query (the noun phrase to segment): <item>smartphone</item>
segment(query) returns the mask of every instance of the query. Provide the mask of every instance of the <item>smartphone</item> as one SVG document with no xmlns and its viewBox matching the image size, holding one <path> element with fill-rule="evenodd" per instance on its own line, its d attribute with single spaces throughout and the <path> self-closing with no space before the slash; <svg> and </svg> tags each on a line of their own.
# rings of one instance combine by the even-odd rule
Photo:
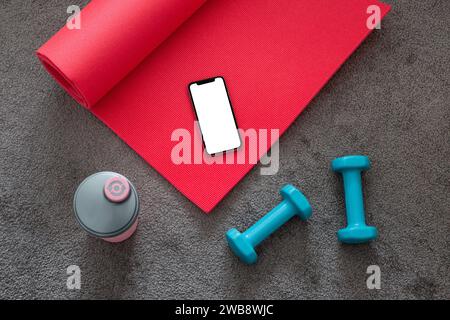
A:
<svg viewBox="0 0 450 320">
<path fill-rule="evenodd" d="M 224 77 L 217 77 L 195 82 L 189 84 L 189 89 L 205 148 L 207 153 L 211 155 L 239 148 L 241 144 L 238 128 L 225 82 Z"/>
</svg>

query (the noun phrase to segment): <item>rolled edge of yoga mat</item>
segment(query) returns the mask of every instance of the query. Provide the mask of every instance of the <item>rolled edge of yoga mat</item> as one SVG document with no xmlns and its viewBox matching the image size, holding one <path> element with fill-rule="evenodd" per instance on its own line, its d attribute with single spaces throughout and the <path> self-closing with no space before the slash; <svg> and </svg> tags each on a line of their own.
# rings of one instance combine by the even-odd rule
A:
<svg viewBox="0 0 450 320">
<path fill-rule="evenodd" d="M 81 28 L 69 30 L 66 25 L 36 52 L 39 59 L 50 74 L 75 100 L 86 108 L 90 108 L 104 96 L 207 1 L 206 0 L 93 0 L 80 12 Z"/>
</svg>

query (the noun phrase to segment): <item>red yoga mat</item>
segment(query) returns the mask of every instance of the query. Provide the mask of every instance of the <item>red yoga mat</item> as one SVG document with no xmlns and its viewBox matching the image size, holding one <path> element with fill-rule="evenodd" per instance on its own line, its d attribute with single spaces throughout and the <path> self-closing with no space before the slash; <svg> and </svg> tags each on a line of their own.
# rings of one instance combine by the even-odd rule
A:
<svg viewBox="0 0 450 320">
<path fill-rule="evenodd" d="M 220 76 L 225 77 L 238 126 L 243 129 L 279 129 L 282 134 L 369 33 L 367 8 L 371 5 L 380 6 L 382 18 L 391 8 L 377 0 L 119 0 L 92 0 L 81 12 L 81 30 L 70 30 L 65 26 L 36 52 L 47 70 L 74 99 L 90 110 L 182 193 L 206 212 L 210 212 L 218 203 L 255 165 L 249 161 L 244 164 L 176 164 L 171 160 L 172 149 L 180 142 L 171 140 L 174 130 L 185 129 L 194 136 L 195 113 L 189 97 L 188 84 L 194 81 Z M 248 154 L 249 142 L 236 152 Z M 271 141 L 267 146 L 262 146 L 265 153 L 275 141 Z"/>
</svg>

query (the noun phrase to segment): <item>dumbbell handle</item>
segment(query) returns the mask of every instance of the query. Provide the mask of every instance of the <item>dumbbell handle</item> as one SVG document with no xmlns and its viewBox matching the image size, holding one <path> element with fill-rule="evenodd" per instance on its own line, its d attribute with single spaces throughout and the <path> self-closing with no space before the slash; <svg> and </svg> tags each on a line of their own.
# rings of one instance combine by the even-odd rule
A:
<svg viewBox="0 0 450 320">
<path fill-rule="evenodd" d="M 273 209 L 243 233 L 243 236 L 247 238 L 251 243 L 255 247 L 256 246 L 278 229 L 288 221 L 296 214 L 296 210 L 293 204 L 292 204 L 287 200 L 283 200 L 278 206 Z"/>
<path fill-rule="evenodd" d="M 363 198 L 362 185 L 361 172 L 358 170 L 347 170 L 342 172 L 343 180 L 344 184 L 345 200 L 347 216 L 347 225 L 365 225 L 365 218 Z"/>
</svg>

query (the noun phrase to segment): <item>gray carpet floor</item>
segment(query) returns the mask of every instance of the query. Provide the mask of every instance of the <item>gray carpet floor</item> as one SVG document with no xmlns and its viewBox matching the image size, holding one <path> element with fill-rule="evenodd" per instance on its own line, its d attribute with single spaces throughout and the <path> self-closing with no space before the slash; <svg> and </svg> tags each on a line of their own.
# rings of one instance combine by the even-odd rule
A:
<svg viewBox="0 0 450 320">
<path fill-rule="evenodd" d="M 280 172 L 273 176 L 261 176 L 257 166 L 208 217 L 185 198 L 97 119 L 73 101 L 44 71 L 33 52 L 59 29 L 67 17 L 66 9 L 71 4 L 85 5 L 86 1 L 72 0 L 68 2 L 57 0 L 18 1 L 1 0 L 0 8 L 0 298 L 17 299 L 23 298 L 66 299 L 110 298 L 165 299 L 173 298 L 206 299 L 238 298 L 249 299 L 397 299 L 450 298 L 450 196 L 450 77 L 450 1 L 390 0 L 394 8 L 383 23 L 382 28 L 371 35 L 313 101 L 280 141 Z M 88 175 L 104 169 L 122 173 L 135 184 L 141 198 L 141 217 L 138 232 L 128 241 L 114 246 L 90 237 L 77 224 L 72 213 L 72 198 L 77 185 Z M 291 221 L 258 248 L 259 262 L 254 266 L 244 266 L 228 249 L 223 235 L 231 227 L 246 228 L 280 201 L 279 188 L 288 181 L 296 185 L 309 197 L 314 209 L 313 217 L 305 224 L 297 219 Z M 364 175 L 364 189 L 368 223 L 379 227 L 380 239 L 368 245 L 346 246 L 337 242 L 336 231 L 346 224 L 342 180 L 330 170 L 330 161 L 335 157 L 351 153 L 367 154 L 373 162 L 373 168 Z M 66 285 L 66 267 L 77 264 L 81 269 L 82 290 L 67 290 Z M 380 265 L 382 290 L 368 290 L 366 286 L 368 265 Z"/>
</svg>

